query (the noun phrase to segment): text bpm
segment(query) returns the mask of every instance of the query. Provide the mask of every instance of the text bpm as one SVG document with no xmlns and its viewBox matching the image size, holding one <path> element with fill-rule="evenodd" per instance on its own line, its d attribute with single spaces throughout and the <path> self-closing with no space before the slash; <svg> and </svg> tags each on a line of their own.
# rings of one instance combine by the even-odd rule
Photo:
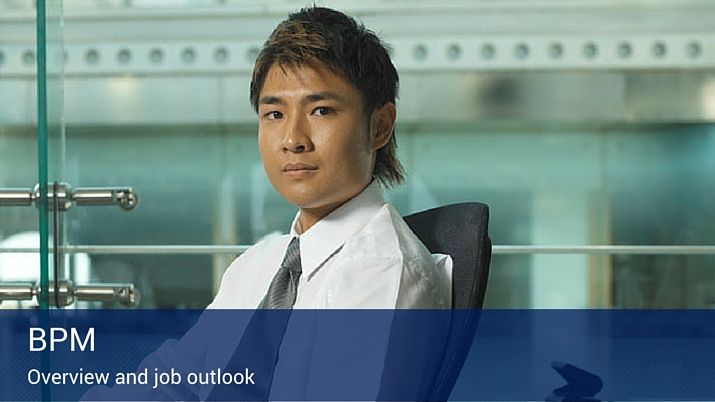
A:
<svg viewBox="0 0 715 402">
<path fill-rule="evenodd" d="M 58 327 L 49 327 L 49 335 L 44 328 L 31 327 L 29 334 L 29 348 L 30 352 L 45 351 L 49 342 L 49 350 L 54 352 L 58 345 L 69 343 L 70 350 L 74 352 L 75 350 L 84 351 L 88 348 L 89 351 L 94 351 L 94 327 L 89 327 L 83 339 L 77 329 L 73 327 L 68 330 L 64 328 Z"/>
</svg>

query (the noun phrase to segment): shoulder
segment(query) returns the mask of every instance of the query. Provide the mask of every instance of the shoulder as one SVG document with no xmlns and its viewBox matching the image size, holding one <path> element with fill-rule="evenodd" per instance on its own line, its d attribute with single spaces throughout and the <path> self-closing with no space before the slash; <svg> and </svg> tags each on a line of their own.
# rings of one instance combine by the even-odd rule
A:
<svg viewBox="0 0 715 402">
<path fill-rule="evenodd" d="M 226 270 L 223 276 L 235 274 L 239 274 L 242 271 L 249 269 L 259 269 L 265 266 L 264 262 L 275 258 L 284 254 L 286 246 L 290 240 L 291 235 L 274 233 L 265 236 L 233 260 Z"/>
<path fill-rule="evenodd" d="M 435 264 L 436 259 L 413 232 L 395 209 L 386 203 L 369 222 L 345 244 L 345 248 L 341 253 L 344 257 L 363 267 L 362 272 L 379 271 L 382 276 L 388 275 L 396 284 L 398 291 L 395 295 L 394 306 L 398 308 L 425 308 L 444 307 L 449 298 L 448 290 L 449 280 L 441 263 Z"/>
<path fill-rule="evenodd" d="M 275 255 L 274 253 L 283 254 L 286 245 L 290 240 L 290 235 L 273 234 L 269 234 L 250 247 L 240 255 L 236 257 L 226 270 L 226 274 L 230 273 L 233 270 L 256 260 Z"/>
<path fill-rule="evenodd" d="M 282 256 L 285 247 L 289 242 L 292 236 L 288 234 L 282 234 L 279 232 L 275 232 L 267 235 L 258 240 L 255 244 L 248 248 L 239 258 L 246 256 L 246 258 L 252 258 L 258 255 L 269 253 L 279 250 Z"/>
<path fill-rule="evenodd" d="M 444 255 L 431 253 L 394 208 L 390 207 L 390 214 L 403 258 L 403 270 L 401 278 L 400 289 L 396 305 L 397 308 L 449 308 L 451 296 L 451 257 Z"/>
<path fill-rule="evenodd" d="M 433 260 L 431 254 L 420 240 L 412 231 L 397 211 L 390 204 L 385 204 L 356 236 L 351 239 L 356 245 L 372 250 L 373 256 L 382 256 L 401 261 L 403 265 L 414 267 L 433 266 Z"/>
<path fill-rule="evenodd" d="M 344 251 L 357 255 L 364 253 L 376 258 L 380 257 L 408 262 L 419 260 L 431 260 L 429 252 L 407 225 L 397 211 L 390 204 L 385 204 L 378 211 L 364 226 L 346 241 Z"/>
<path fill-rule="evenodd" d="M 258 304 L 256 292 L 263 291 L 258 284 L 268 283 L 274 272 L 266 268 L 275 266 L 275 260 L 284 253 L 285 246 L 290 240 L 290 235 L 271 235 L 262 239 L 233 260 L 223 274 L 218 292 L 209 308 L 253 308 Z"/>
</svg>

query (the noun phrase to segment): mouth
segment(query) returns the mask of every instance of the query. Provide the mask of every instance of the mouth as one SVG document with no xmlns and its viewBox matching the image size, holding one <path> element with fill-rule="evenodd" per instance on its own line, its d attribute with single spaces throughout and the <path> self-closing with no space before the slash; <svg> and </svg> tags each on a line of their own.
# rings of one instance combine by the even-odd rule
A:
<svg viewBox="0 0 715 402">
<path fill-rule="evenodd" d="M 310 173 L 318 170 L 318 166 L 301 163 L 291 163 L 284 166 L 283 165 L 282 172 L 291 175 L 301 175 Z"/>
</svg>

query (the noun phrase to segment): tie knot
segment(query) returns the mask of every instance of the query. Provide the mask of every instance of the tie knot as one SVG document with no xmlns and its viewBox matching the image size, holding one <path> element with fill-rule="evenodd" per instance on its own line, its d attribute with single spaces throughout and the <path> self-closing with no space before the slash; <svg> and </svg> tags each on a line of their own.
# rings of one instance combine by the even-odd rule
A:
<svg viewBox="0 0 715 402">
<path fill-rule="evenodd" d="M 302 269 L 300 257 L 299 237 L 294 237 L 289 244 L 283 261 L 282 266 L 294 273 L 301 273 Z"/>
</svg>

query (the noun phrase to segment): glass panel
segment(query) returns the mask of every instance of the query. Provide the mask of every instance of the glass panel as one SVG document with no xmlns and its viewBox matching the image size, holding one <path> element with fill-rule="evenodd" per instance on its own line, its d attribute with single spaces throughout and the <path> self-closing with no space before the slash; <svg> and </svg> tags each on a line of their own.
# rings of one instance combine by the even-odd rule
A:
<svg viewBox="0 0 715 402">
<path fill-rule="evenodd" d="M 668 43 L 665 70 L 654 56 L 645 67 L 630 66 L 631 59 L 613 52 L 651 53 L 650 41 L 614 42 L 622 20 L 607 25 L 612 36 L 594 33 L 593 54 L 569 32 L 552 31 L 530 13 L 524 33 L 516 32 L 502 41 L 501 7 L 485 13 L 491 6 L 453 6 L 423 25 L 424 10 L 414 13 L 380 1 L 357 7 L 355 13 L 394 46 L 401 82 L 398 134 L 400 156 L 408 172 L 407 183 L 387 196 L 402 214 L 454 202 L 480 200 L 491 206 L 491 234 L 496 246 L 715 245 L 715 194 L 715 129 L 712 124 L 713 73 L 707 66 L 695 69 L 686 63 L 704 63 L 709 44 L 696 32 L 693 41 Z M 304 4 L 290 1 L 258 13 L 244 1 L 76 1 L 66 3 L 68 17 L 64 24 L 68 74 L 65 80 L 66 162 L 55 167 L 72 187 L 132 186 L 140 196 L 140 207 L 127 213 L 115 207 L 74 207 L 66 213 L 66 238 L 70 246 L 249 245 L 274 231 L 285 232 L 296 210 L 273 191 L 263 172 L 257 150 L 255 115 L 247 101 L 253 57 L 278 20 Z M 708 256 L 601 256 L 580 253 L 567 255 L 530 254 L 516 255 L 495 254 L 487 305 L 495 307 L 558 307 L 708 306 L 706 297 L 675 299 L 654 296 L 674 265 L 686 272 L 712 266 Z M 132 282 L 143 292 L 142 307 L 205 306 L 233 255 L 99 254 L 74 253 L 66 258 L 68 274 L 77 282 Z M 655 25 L 681 26 L 683 9 L 657 7 L 637 9 L 639 35 L 650 39 Z M 585 1 L 563 17 L 573 28 L 618 14 L 617 5 L 593 17 Z M 414 47 L 415 27 L 433 29 L 435 43 L 425 40 L 424 48 Z M 575 65 L 575 69 L 555 68 L 538 54 L 558 59 Z M 462 47 L 439 48 L 439 40 L 454 39 L 463 38 Z M 529 42 L 540 30 L 554 37 L 554 42 Z M 631 300 L 622 292 L 632 286 L 643 297 L 642 301 Z M 504 71 L 480 68 L 491 61 L 502 63 Z M 708 280 L 686 274 L 687 282 Z M 516 46 L 521 39 L 534 47 Z M 482 42 L 494 33 L 494 43 Z"/>
<path fill-rule="evenodd" d="M 264 176 L 258 153 L 254 126 L 209 126 L 191 127 L 146 125 L 137 127 L 69 126 L 67 148 L 68 180 L 80 188 L 104 184 L 131 185 L 140 196 L 140 206 L 135 210 L 126 213 L 115 207 L 96 207 L 74 208 L 67 212 L 69 243 L 83 245 L 171 245 L 252 244 L 262 237 L 274 231 L 284 231 L 295 210 L 277 195 Z M 217 281 L 234 256 L 228 255 L 126 255 L 89 255 L 92 282 L 130 282 L 136 284 L 142 294 L 142 307 L 166 307 L 171 306 L 204 307 L 212 299 Z"/>
<path fill-rule="evenodd" d="M 37 63 L 43 58 L 46 44 L 37 34 L 45 31 L 44 16 L 40 18 L 41 24 L 36 24 L 36 10 L 32 2 L 16 1 L 0 1 L 0 189 L 12 189 L 21 194 L 28 194 L 46 171 L 38 156 L 38 138 L 46 136 L 44 116 L 40 116 L 46 105 L 44 95 L 44 80 L 38 86 L 38 73 L 44 74 L 44 63 Z M 22 206 L 12 206 L 2 205 L 0 209 L 0 283 L 21 282 L 25 288 L 30 289 L 40 280 L 48 281 L 47 250 L 43 253 L 37 252 L 41 234 L 47 239 L 47 211 L 26 205 Z M 38 305 L 38 299 L 30 300 L 8 300 L 1 303 L 0 308 L 21 308 Z M 43 94 L 38 98 L 38 92 Z"/>
<path fill-rule="evenodd" d="M 485 308 L 553 308 L 562 309 L 585 308 L 695 308 L 708 309 L 713 308 L 715 300 L 712 290 L 715 286 L 715 256 L 709 255 L 692 256 L 636 255 L 587 256 L 575 255 L 494 255 L 485 301 Z"/>
<path fill-rule="evenodd" d="M 50 183 L 56 181 L 59 173 L 57 166 L 62 150 L 58 145 L 63 143 L 62 120 L 62 89 L 63 53 L 61 28 L 62 0 L 50 0 L 36 2 L 37 52 L 37 130 L 39 198 L 37 201 L 39 212 L 40 265 L 41 269 L 39 283 L 41 291 L 37 298 L 41 307 L 47 307 L 52 304 L 58 307 L 61 305 L 58 281 L 61 277 L 59 262 L 62 257 L 58 254 L 53 254 L 49 251 L 54 245 L 55 253 L 59 252 L 58 242 L 60 238 L 58 229 L 62 226 L 58 213 L 57 198 L 47 195 L 55 191 Z M 50 298 L 50 280 L 54 282 L 54 297 Z"/>
<path fill-rule="evenodd" d="M 46 158 L 46 182 L 49 193 L 59 193 L 59 184 L 64 182 L 64 158 L 65 148 L 64 119 L 64 74 L 63 17 L 63 0 L 45 0 L 46 16 L 45 22 L 46 30 L 45 34 L 46 48 L 46 81 L 42 84 L 46 85 L 46 139 L 47 143 L 46 154 L 40 156 Z M 49 277 L 57 287 L 66 276 L 64 269 L 64 257 L 61 247 L 65 244 L 64 233 L 63 214 L 60 205 L 60 197 L 54 197 L 48 200 L 48 243 L 50 250 L 48 261 Z M 60 307 L 65 305 L 58 292 L 54 292 L 55 296 L 49 299 L 50 306 Z"/>
<path fill-rule="evenodd" d="M 399 137 L 411 179 L 406 189 L 408 202 L 398 204 L 406 211 L 467 200 L 482 200 L 491 206 L 491 227 L 494 244 L 509 245 L 715 245 L 715 226 L 707 224 L 715 219 L 715 195 L 711 190 L 715 184 L 715 126 L 708 124 L 688 124 L 603 126 L 531 123 L 494 123 L 466 125 L 425 125 L 412 128 L 413 133 Z M 433 201 L 429 204 L 409 205 L 416 201 L 412 195 L 420 191 Z M 440 161 L 435 165 L 424 161 Z"/>
</svg>

